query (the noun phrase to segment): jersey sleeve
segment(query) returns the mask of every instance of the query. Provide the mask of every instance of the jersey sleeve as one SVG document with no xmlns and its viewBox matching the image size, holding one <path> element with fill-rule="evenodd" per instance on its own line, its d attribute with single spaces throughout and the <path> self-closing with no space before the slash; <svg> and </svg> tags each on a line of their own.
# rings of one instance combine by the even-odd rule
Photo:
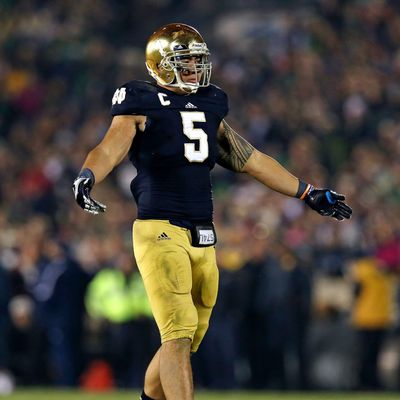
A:
<svg viewBox="0 0 400 400">
<path fill-rule="evenodd" d="M 128 83 L 123 85 L 116 90 L 113 96 L 112 101 L 111 114 L 112 116 L 123 115 L 139 115 L 143 114 L 143 106 L 141 100 L 141 91 L 136 88 L 134 84 Z"/>
</svg>

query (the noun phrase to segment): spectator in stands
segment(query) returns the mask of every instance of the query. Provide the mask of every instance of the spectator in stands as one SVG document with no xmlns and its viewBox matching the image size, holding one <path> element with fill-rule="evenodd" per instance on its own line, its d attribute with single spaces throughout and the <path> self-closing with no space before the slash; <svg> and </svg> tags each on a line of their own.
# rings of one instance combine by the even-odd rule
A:
<svg viewBox="0 0 400 400">
<path fill-rule="evenodd" d="M 358 357 L 357 361 L 358 375 L 358 388 L 364 390 L 378 390 L 383 388 L 380 376 L 379 367 L 379 359 L 386 334 L 394 322 L 395 301 L 394 284 L 394 277 L 391 272 L 382 268 L 379 264 L 379 260 L 375 257 L 366 257 L 353 261 L 351 275 L 354 282 L 355 298 L 352 313 L 352 323 L 357 334 L 357 347 Z"/>
<path fill-rule="evenodd" d="M 0 370 L 8 369 L 9 365 L 9 348 L 7 340 L 7 335 L 9 324 L 9 319 L 8 306 L 11 296 L 11 288 L 9 275 L 7 271 L 0 265 Z"/>
<path fill-rule="evenodd" d="M 101 269 L 94 277 L 89 285 L 85 300 L 88 313 L 91 318 L 102 320 L 106 322 L 104 335 L 105 339 L 103 343 L 104 354 L 97 355 L 105 357 L 112 367 L 116 384 L 119 388 L 140 387 L 143 381 L 146 368 L 158 346 L 158 332 L 155 325 L 145 290 L 137 268 L 134 264 L 130 252 L 122 249 L 111 267 Z"/>
<path fill-rule="evenodd" d="M 46 354 L 47 354 L 47 345 L 44 332 L 40 327 L 35 317 L 35 308 L 33 300 L 28 295 L 17 295 L 12 298 L 9 304 L 9 311 L 11 319 L 10 330 L 7 332 L 9 351 L 12 355 L 10 358 L 10 370 L 15 378 L 16 384 L 24 386 L 41 385 L 49 384 L 49 372 Z"/>
<path fill-rule="evenodd" d="M 38 266 L 38 275 L 36 280 L 32 285 L 32 291 L 37 307 L 40 324 L 43 328 L 47 336 L 51 378 L 52 382 L 59 386 L 75 386 L 82 371 L 83 365 L 82 334 L 84 310 L 84 294 L 90 277 L 69 254 L 67 249 L 61 242 L 54 239 L 48 238 L 43 251 L 43 255 Z"/>
</svg>

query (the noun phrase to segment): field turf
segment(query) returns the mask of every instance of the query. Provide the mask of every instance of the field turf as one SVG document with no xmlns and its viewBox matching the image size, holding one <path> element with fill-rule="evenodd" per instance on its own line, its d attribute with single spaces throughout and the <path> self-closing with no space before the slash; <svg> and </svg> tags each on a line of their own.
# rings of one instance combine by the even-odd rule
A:
<svg viewBox="0 0 400 400">
<path fill-rule="evenodd" d="M 400 399 L 400 393 L 351 393 L 345 392 L 341 393 L 333 392 L 304 392 L 300 393 L 290 392 L 243 392 L 239 391 L 225 392 L 219 392 L 197 391 L 194 399 L 198 400 L 251 400 L 255 399 L 274 400 L 370 400 Z M 138 400 L 140 394 L 136 391 L 117 391 L 105 393 L 88 393 L 74 390 L 68 391 L 49 390 L 45 389 L 25 390 L 17 390 L 11 395 L 1 397 L 5 400 L 129 400 Z"/>
</svg>

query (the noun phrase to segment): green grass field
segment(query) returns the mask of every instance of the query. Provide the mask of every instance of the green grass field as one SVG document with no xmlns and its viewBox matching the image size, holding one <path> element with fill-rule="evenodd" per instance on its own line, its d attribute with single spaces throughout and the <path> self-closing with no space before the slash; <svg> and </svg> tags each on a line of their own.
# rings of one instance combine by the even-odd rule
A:
<svg viewBox="0 0 400 400">
<path fill-rule="evenodd" d="M 229 392 L 212 392 L 198 391 L 196 394 L 196 400 L 250 400 L 254 399 L 277 400 L 356 400 L 369 400 L 400 399 L 400 393 L 345 393 L 323 392 L 302 393 L 270 392 L 241 392 L 237 391 Z M 4 399 L 15 400 L 129 400 L 137 400 L 139 397 L 139 393 L 134 391 L 118 391 L 106 393 L 87 393 L 79 391 L 63 391 L 40 389 L 34 390 L 16 390 L 13 394 L 3 397 Z"/>
</svg>

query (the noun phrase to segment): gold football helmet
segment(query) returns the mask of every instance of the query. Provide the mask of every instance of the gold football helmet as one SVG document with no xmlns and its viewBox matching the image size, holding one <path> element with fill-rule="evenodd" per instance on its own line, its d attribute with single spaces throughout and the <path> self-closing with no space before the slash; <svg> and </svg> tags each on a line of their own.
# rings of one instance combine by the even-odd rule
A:
<svg viewBox="0 0 400 400">
<path fill-rule="evenodd" d="M 152 34 L 148 41 L 146 49 L 146 66 L 150 75 L 160 84 L 165 86 L 178 87 L 188 93 L 195 93 L 199 87 L 205 87 L 210 84 L 211 70 L 212 66 L 208 59 L 210 53 L 204 40 L 198 31 L 191 26 L 181 23 L 174 23 L 163 26 Z M 195 83 L 182 81 L 181 72 L 189 71 L 196 74 L 196 78 Z"/>
</svg>

